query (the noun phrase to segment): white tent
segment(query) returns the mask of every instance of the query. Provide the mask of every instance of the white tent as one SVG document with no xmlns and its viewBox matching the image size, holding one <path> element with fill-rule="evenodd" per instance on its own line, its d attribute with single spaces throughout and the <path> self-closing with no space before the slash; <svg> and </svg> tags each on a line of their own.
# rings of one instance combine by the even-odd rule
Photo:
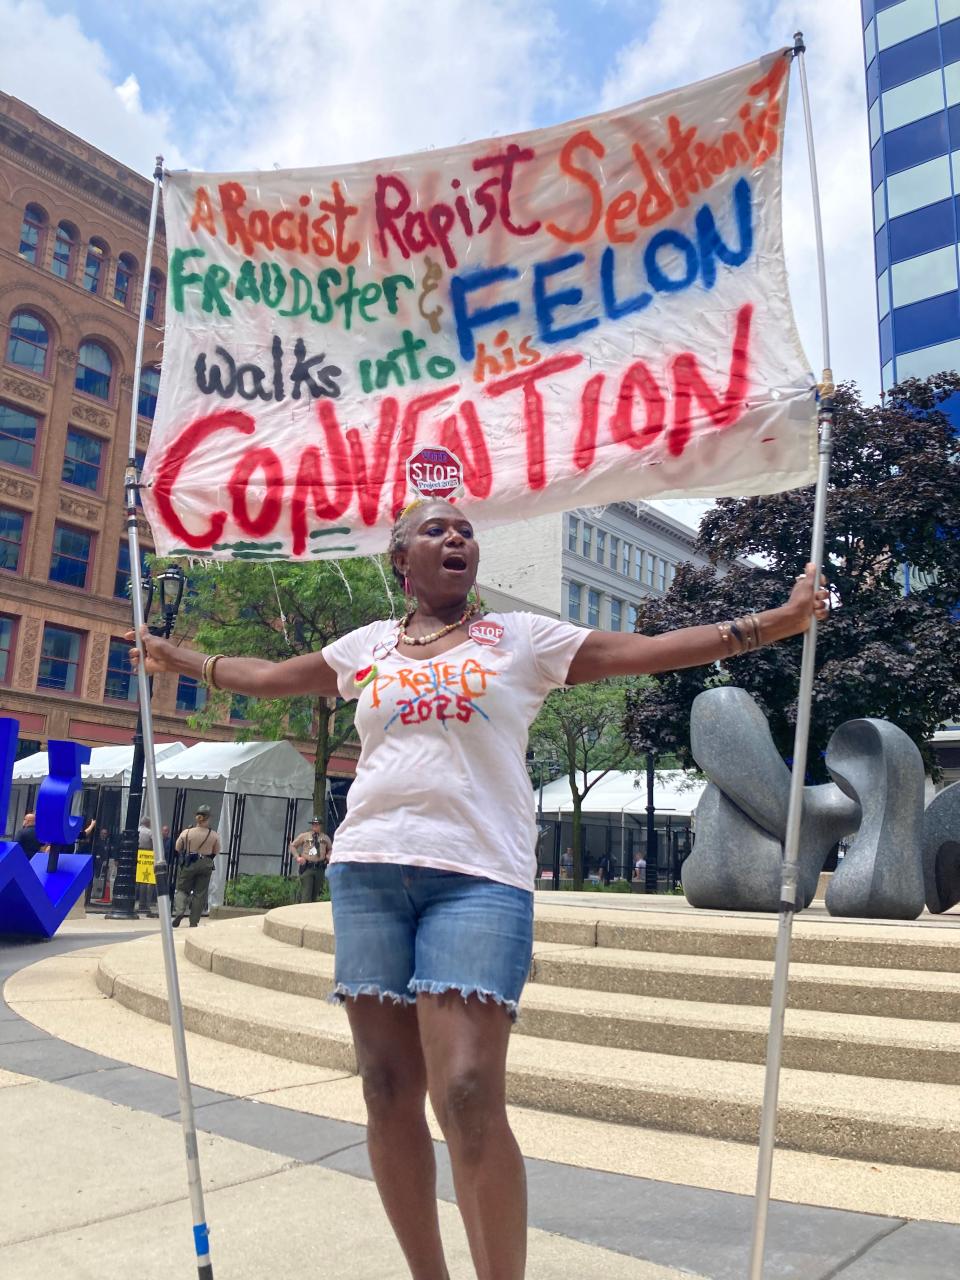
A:
<svg viewBox="0 0 960 1280">
<path fill-rule="evenodd" d="M 641 772 L 612 771 L 600 778 L 600 771 L 590 771 L 587 780 L 599 779 L 583 799 L 582 812 L 596 814 L 635 814 L 645 812 L 647 803 L 646 776 Z M 706 785 L 704 781 L 681 770 L 664 770 L 655 773 L 654 802 L 656 814 L 687 817 L 692 814 Z M 558 817 L 573 811 L 573 799 L 568 778 L 563 777 L 544 786 L 542 806 L 544 817 Z"/>
<path fill-rule="evenodd" d="M 277 857 L 267 857 L 267 851 L 276 848 L 283 835 L 287 799 L 307 801 L 313 797 L 314 769 L 288 741 L 254 742 L 243 743 L 204 742 L 188 748 L 177 756 L 158 764 L 158 781 L 161 789 L 185 788 L 193 792 L 222 792 L 223 800 L 217 827 L 224 853 L 230 848 L 234 805 L 226 800 L 228 796 L 246 795 L 242 829 L 241 859 L 245 870 L 266 870 L 275 863 Z M 228 858 L 220 857 L 210 887 L 210 905 L 219 905 L 222 901 Z"/>
<path fill-rule="evenodd" d="M 84 781 L 103 785 L 129 786 L 134 752 L 133 745 L 117 745 L 92 748 L 90 762 L 81 767 L 81 774 Z M 49 775 L 48 752 L 42 751 L 30 755 L 15 763 L 13 771 L 13 782 L 23 784 L 40 783 Z M 185 751 L 184 743 L 178 742 L 160 744 L 155 747 L 155 759 L 159 763 Z"/>
</svg>

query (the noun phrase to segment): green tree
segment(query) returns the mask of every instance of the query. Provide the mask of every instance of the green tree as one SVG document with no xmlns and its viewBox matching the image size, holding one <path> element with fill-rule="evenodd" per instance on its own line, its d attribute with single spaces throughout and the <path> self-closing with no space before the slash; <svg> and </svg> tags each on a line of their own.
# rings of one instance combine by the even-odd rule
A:
<svg viewBox="0 0 960 1280">
<path fill-rule="evenodd" d="M 881 406 L 864 407 L 855 386 L 841 386 L 836 397 L 834 449 L 827 508 L 825 571 L 839 605 L 819 631 L 809 762 L 812 779 L 826 778 L 823 756 L 830 735 L 844 721 L 865 716 L 890 719 L 911 737 L 936 775 L 930 737 L 942 722 L 960 717 L 960 629 L 955 618 L 960 590 L 960 449 L 940 404 L 960 389 L 960 376 L 945 374 L 895 387 Z M 808 556 L 815 491 L 810 487 L 761 498 L 720 500 L 701 522 L 698 546 L 715 564 L 750 555 L 762 557 L 764 568 L 736 566 L 728 573 L 682 565 L 667 597 L 648 600 L 639 613 L 638 629 L 651 634 L 769 608 L 781 603 Z M 802 641 L 800 637 L 715 665 L 659 675 L 629 695 L 626 732 L 637 750 L 674 751 L 685 766 L 690 764 L 689 716 L 694 696 L 717 683 L 733 683 L 748 690 L 767 715 L 777 747 L 787 759 L 792 753 Z M 904 564 L 914 569 L 910 593 L 904 592 Z"/>
<path fill-rule="evenodd" d="M 338 562 L 257 564 L 233 561 L 191 570 L 184 612 L 195 628 L 195 643 L 205 652 L 280 660 L 316 651 L 355 628 L 388 616 L 398 608 L 391 572 L 375 560 L 360 558 Z M 307 695 L 283 699 L 246 699 L 243 715 L 252 723 L 237 734 L 241 737 L 312 739 L 316 746 L 314 800 L 316 812 L 323 814 L 329 760 L 353 734 L 355 703 Z M 213 694 L 192 723 L 203 729 L 220 720 L 231 703 L 231 694 Z"/>
<path fill-rule="evenodd" d="M 530 745 L 538 755 L 555 757 L 568 777 L 573 801 L 572 833 L 574 889 L 580 890 L 583 884 L 582 823 L 582 803 L 592 787 L 611 771 L 636 767 L 635 755 L 623 732 L 627 681 L 623 679 L 612 679 L 602 682 L 580 684 L 568 689 L 557 689 L 549 694 L 530 730 Z"/>
</svg>

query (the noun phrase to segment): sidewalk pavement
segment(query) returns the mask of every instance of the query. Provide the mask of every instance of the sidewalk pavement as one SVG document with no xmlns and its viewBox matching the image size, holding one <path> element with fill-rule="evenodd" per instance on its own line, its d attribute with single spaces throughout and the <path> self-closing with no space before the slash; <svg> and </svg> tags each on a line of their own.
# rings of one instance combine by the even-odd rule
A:
<svg viewBox="0 0 960 1280">
<path fill-rule="evenodd" d="M 0 1272 L 6 1280 L 102 1280 L 195 1275 L 175 1081 L 138 1063 L 157 1061 L 156 1040 L 170 1034 L 98 995 L 91 976 L 101 946 L 157 929 L 153 921 L 135 927 L 92 920 L 70 922 L 52 943 L 0 949 L 0 981 L 43 959 L 6 985 L 12 1007 L 0 1003 L 0 1118 L 7 1157 L 0 1165 Z M 357 1081 L 191 1037 L 200 1150 L 215 1276 L 249 1280 L 274 1274 L 404 1280 L 408 1273 L 382 1213 L 367 1163 L 362 1125 L 293 1099 L 326 1090 L 342 1099 L 336 1114 L 357 1116 Z M 531 1217 L 529 1279 L 665 1280 L 680 1276 L 735 1280 L 745 1276 L 752 1204 L 750 1196 L 582 1167 L 585 1155 L 576 1163 L 528 1157 Z M 773 1203 L 766 1277 L 776 1280 L 941 1280 L 960 1256 L 960 1227 L 798 1204 Z M 466 1280 L 474 1274 L 452 1195 L 444 1145 L 438 1142 L 440 1212 L 452 1280 Z M 587 1151 L 598 1150 L 618 1126 L 579 1122 Z M 932 1176 L 941 1198 L 951 1175 L 899 1170 L 922 1184 Z M 540 1124 L 561 1119 L 534 1113 Z M 682 1135 L 656 1135 L 667 1144 Z M 632 1130 L 640 1144 L 651 1135 Z"/>
</svg>

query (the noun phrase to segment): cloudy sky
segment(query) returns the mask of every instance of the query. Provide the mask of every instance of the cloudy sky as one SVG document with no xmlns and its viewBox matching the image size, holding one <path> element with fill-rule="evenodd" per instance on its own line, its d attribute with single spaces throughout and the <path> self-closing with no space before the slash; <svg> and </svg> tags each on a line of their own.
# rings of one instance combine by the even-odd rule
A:
<svg viewBox="0 0 960 1280">
<path fill-rule="evenodd" d="M 560 122 L 709 76 L 787 43 L 799 27 L 805 34 L 823 206 L 834 372 L 875 398 L 879 384 L 868 145 L 859 6 L 854 0 L 576 0 L 194 0 L 0 0 L 0 87 L 142 173 L 149 174 L 158 151 L 170 167 L 241 169 L 320 165 L 430 148 Z M 794 304 L 811 367 L 819 374 L 822 363 L 811 207 L 798 84 L 794 79 L 789 123 L 784 196 L 784 236 Z M 690 520 L 704 504 L 669 505 L 674 513 Z"/>
</svg>

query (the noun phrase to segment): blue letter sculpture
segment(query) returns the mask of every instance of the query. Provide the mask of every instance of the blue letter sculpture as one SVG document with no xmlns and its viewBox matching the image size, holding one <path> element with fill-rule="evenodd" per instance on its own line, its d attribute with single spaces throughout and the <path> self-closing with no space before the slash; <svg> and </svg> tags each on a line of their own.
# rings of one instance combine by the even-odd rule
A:
<svg viewBox="0 0 960 1280">
<path fill-rule="evenodd" d="M 0 841 L 0 937 L 7 934 L 52 937 L 93 878 L 93 859 L 91 855 L 60 853 L 54 870 L 48 869 L 48 853 L 41 852 L 28 859 L 20 845 L 13 841 Z M 69 815 L 72 797 L 81 788 L 80 767 L 90 759 L 90 748 L 68 742 L 52 741 L 48 745 L 49 775 L 41 784 L 37 805 L 37 838 L 44 843 L 57 844 L 73 843 L 82 829 L 82 818 Z M 19 727 L 15 719 L 0 717 L 0 815 L 8 814 L 14 760 Z"/>
</svg>

